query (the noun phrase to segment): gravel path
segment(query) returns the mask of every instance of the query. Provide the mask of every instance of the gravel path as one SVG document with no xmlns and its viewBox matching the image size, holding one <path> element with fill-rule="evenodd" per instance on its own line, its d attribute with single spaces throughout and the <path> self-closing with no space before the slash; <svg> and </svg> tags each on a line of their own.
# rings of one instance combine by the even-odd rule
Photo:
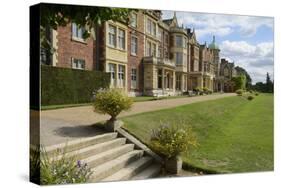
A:
<svg viewBox="0 0 281 188">
<path fill-rule="evenodd" d="M 87 136 L 93 136 L 102 133 L 103 131 L 99 129 L 92 126 L 91 125 L 95 123 L 109 119 L 109 115 L 101 115 L 93 112 L 92 106 L 84 106 L 80 107 L 76 107 L 51 110 L 41 111 L 40 142 L 44 145 L 51 145 L 67 141 L 73 139 L 81 138 Z M 191 97 L 181 98 L 162 100 L 151 101 L 139 102 L 134 103 L 132 109 L 126 112 L 122 112 L 119 117 L 121 117 L 140 113 L 175 107 L 177 106 L 189 104 L 202 101 L 213 100 L 226 97 L 235 96 L 235 93 L 227 93 L 225 94 L 218 94 L 202 96 Z"/>
</svg>

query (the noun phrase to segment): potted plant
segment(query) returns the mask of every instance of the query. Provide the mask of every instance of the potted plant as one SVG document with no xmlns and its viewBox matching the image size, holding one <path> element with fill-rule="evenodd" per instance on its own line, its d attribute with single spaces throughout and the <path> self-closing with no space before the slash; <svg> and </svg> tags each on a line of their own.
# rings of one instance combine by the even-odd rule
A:
<svg viewBox="0 0 281 188">
<path fill-rule="evenodd" d="M 187 128 L 182 128 L 186 126 L 177 126 L 161 125 L 159 128 L 152 131 L 152 135 L 150 145 L 154 150 L 164 158 L 164 164 L 165 168 L 168 173 L 177 174 L 181 171 L 182 167 L 182 160 L 180 156 L 181 153 L 186 152 L 188 151 L 191 146 L 196 146 L 197 142 L 195 137 L 192 131 L 191 127 Z"/>
<path fill-rule="evenodd" d="M 123 125 L 123 121 L 117 120 L 117 117 L 122 111 L 130 109 L 133 103 L 133 100 L 129 97 L 127 95 L 123 90 L 119 89 L 104 89 L 106 90 L 102 90 L 98 91 L 95 97 L 95 100 L 93 104 L 94 110 L 95 112 L 103 114 L 107 114 L 111 116 L 111 118 L 106 122 L 105 127 L 108 131 L 115 131 Z"/>
</svg>

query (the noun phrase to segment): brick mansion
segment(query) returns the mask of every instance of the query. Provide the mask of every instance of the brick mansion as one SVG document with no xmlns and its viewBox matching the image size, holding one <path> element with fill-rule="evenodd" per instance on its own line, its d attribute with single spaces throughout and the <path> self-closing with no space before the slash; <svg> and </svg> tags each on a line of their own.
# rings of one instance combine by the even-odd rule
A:
<svg viewBox="0 0 281 188">
<path fill-rule="evenodd" d="M 233 62 L 229 62 L 225 59 L 220 59 L 220 50 L 217 44 L 214 35 L 210 44 L 205 43 L 201 44 L 197 41 L 195 29 L 185 28 L 178 24 L 176 13 L 171 19 L 162 19 L 162 15 L 161 11 L 151 10 L 141 10 L 131 12 L 130 22 L 127 24 L 120 22 L 107 21 L 100 26 L 95 31 L 95 35 L 86 39 L 82 38 L 83 28 L 79 27 L 74 23 L 47 32 L 55 52 L 50 55 L 41 52 L 41 63 L 53 66 L 76 69 L 104 71 L 110 73 L 110 87 L 123 88 L 130 96 L 145 95 L 178 95 L 196 88 L 207 88 L 215 92 L 233 92 L 234 88 L 231 78 L 236 76 L 238 73 Z"/>
</svg>

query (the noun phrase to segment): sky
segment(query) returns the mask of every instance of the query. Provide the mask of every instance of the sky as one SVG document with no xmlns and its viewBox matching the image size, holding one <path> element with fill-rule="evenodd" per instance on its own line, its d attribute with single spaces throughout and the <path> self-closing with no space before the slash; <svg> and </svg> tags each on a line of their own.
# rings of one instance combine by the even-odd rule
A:
<svg viewBox="0 0 281 188">
<path fill-rule="evenodd" d="M 176 12 L 179 26 L 182 26 L 195 29 L 196 37 L 200 44 L 206 43 L 208 44 L 212 42 L 212 36 L 215 35 L 217 44 L 218 44 L 221 51 L 220 56 L 234 62 L 236 66 L 240 66 L 247 70 L 252 79 L 252 83 L 261 82 L 265 82 L 266 74 L 268 71 L 273 81 L 274 57 L 274 19 L 270 17 L 247 16 L 219 14 L 180 12 Z M 163 11 L 163 19 L 168 19 L 173 17 L 174 13 L 173 11 Z"/>
</svg>

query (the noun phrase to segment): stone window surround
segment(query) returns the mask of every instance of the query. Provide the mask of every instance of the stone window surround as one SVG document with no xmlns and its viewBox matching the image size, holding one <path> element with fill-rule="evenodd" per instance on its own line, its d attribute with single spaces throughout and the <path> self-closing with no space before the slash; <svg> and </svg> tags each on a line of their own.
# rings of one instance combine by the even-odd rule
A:
<svg viewBox="0 0 281 188">
<path fill-rule="evenodd" d="M 120 51 L 127 51 L 127 29 L 118 25 L 114 25 L 116 24 L 109 22 L 111 23 L 107 23 L 106 26 L 107 33 L 106 36 L 108 38 L 106 43 L 108 48 L 109 47 Z M 114 27 L 116 32 L 115 37 L 115 45 L 111 45 L 109 42 L 109 37 L 108 39 L 109 33 L 109 28 L 110 26 Z M 125 32 L 124 42 L 125 46 L 124 46 L 125 48 L 124 49 L 120 48 L 119 47 L 118 34 L 119 32 L 117 31 L 122 30 Z"/>
<path fill-rule="evenodd" d="M 150 40 L 146 40 L 145 45 L 145 50 L 146 56 L 149 56 L 158 57 L 157 52 L 158 54 L 158 47 L 157 42 Z M 151 45 L 150 50 L 148 49 L 149 45 L 148 46 L 149 42 Z M 153 49 L 153 46 L 155 46 L 155 49 Z"/>
<path fill-rule="evenodd" d="M 187 40 L 185 36 L 181 35 L 176 35 L 174 40 L 176 41 L 174 41 L 175 47 L 182 48 L 187 48 Z M 177 38 L 181 38 L 179 39 L 180 41 L 177 40 Z M 180 42 L 179 44 L 177 43 Z"/>
<path fill-rule="evenodd" d="M 156 21 L 155 21 L 152 19 L 148 17 L 146 19 L 146 25 L 145 29 L 146 33 L 147 34 L 154 37 L 157 37 L 157 29 L 158 31 L 157 26 L 158 26 Z M 150 27 L 149 25 L 150 22 Z"/>
<path fill-rule="evenodd" d="M 113 87 L 122 88 L 126 88 L 127 86 L 127 68 L 126 64 L 113 62 L 114 61 L 111 61 L 106 63 L 106 72 L 107 72 L 111 73 L 112 71 L 110 69 L 110 65 L 113 65 L 114 69 L 114 78 L 111 78 L 112 82 L 111 80 L 111 85 L 109 86 Z M 119 87 L 118 82 L 120 81 L 119 76 L 120 76 L 119 73 L 122 73 L 123 75 L 123 79 L 122 79 L 124 83 L 125 84 L 121 87 Z M 124 66 L 123 67 L 124 72 L 120 71 L 120 66 Z"/>
</svg>

